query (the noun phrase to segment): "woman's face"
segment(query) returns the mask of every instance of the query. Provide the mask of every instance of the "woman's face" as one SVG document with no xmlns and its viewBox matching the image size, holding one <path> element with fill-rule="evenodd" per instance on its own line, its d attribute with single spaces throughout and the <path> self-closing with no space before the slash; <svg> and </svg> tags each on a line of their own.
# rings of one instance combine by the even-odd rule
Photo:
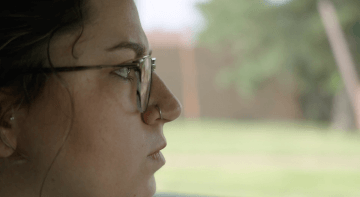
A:
<svg viewBox="0 0 360 197">
<path fill-rule="evenodd" d="M 24 179 L 18 182 L 28 196 L 32 194 L 38 196 L 42 186 L 42 182 L 46 176 L 42 191 L 42 196 L 68 196 L 105 197 L 136 196 L 141 197 L 152 196 L 155 192 L 155 187 L 154 173 L 166 163 L 163 159 L 154 159 L 148 155 L 166 146 L 166 140 L 163 134 L 163 127 L 164 123 L 174 120 L 180 115 L 181 107 L 178 101 L 155 72 L 153 75 L 151 93 L 148 107 L 144 115 L 145 123 L 142 119 L 136 103 L 136 80 L 127 80 L 121 77 L 114 67 L 98 70 L 90 70 L 60 73 L 61 79 L 53 77 L 48 80 L 44 91 L 23 115 L 19 112 L 14 121 L 14 129 L 18 134 L 16 140 L 18 150 L 29 157 L 29 162 L 17 167 Z M 116 65 L 146 55 L 150 52 L 149 44 L 141 26 L 136 8 L 133 0 L 90 0 L 92 18 L 90 24 L 85 24 L 81 37 L 76 43 L 79 33 L 55 36 L 50 45 L 50 57 L 54 67 L 77 66 Z M 156 104 L 161 108 L 163 119 L 161 119 Z M 114 47 L 121 43 L 128 43 L 120 47 Z M 129 75 L 135 77 L 133 70 Z M 70 110 L 73 103 L 74 111 Z"/>
</svg>

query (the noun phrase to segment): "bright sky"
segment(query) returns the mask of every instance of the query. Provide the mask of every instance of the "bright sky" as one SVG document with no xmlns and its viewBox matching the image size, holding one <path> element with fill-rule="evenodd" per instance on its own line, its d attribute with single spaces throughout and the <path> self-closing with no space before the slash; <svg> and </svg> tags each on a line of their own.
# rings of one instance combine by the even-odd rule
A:
<svg viewBox="0 0 360 197">
<path fill-rule="evenodd" d="M 155 29 L 159 29 L 167 31 L 180 31 L 185 28 L 190 28 L 195 31 L 197 31 L 203 23 L 203 19 L 201 15 L 194 6 L 198 2 L 203 2 L 208 0 L 134 0 L 137 4 L 142 24 L 145 31 L 150 31 Z"/>
<path fill-rule="evenodd" d="M 208 0 L 135 0 L 139 11 L 141 22 L 145 31 L 149 31 L 157 29 L 168 31 L 180 31 L 186 28 L 191 28 L 195 33 L 201 30 L 205 26 L 204 21 L 202 16 L 195 6 L 196 3 L 210 1 Z M 291 0 L 264 0 L 276 5 L 280 5 Z"/>
</svg>

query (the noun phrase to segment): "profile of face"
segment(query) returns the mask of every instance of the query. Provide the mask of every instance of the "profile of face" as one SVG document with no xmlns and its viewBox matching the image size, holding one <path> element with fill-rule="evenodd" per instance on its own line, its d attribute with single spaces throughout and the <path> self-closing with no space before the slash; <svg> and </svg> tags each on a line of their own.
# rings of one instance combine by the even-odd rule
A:
<svg viewBox="0 0 360 197">
<path fill-rule="evenodd" d="M 156 187 L 154 173 L 166 163 L 161 154 L 154 157 L 153 153 L 167 146 L 163 131 L 164 124 L 176 119 L 180 115 L 181 105 L 154 71 L 152 78 L 151 91 L 147 109 L 142 115 L 137 108 L 137 81 L 133 70 L 126 76 L 119 72 L 119 68 L 105 68 L 100 70 L 92 69 L 73 72 L 64 72 L 58 73 L 60 77 L 52 77 L 48 79 L 40 96 L 26 109 L 14 109 L 12 115 L 14 119 L 10 121 L 11 127 L 3 128 L 9 145 L 25 155 L 29 161 L 7 168 L 0 176 L 0 196 L 23 197 L 31 196 L 54 197 L 74 196 L 79 197 L 128 197 L 150 197 L 155 193 Z M 149 55 L 151 50 L 145 34 L 140 23 L 137 10 L 133 0 L 90 0 L 91 16 L 90 22 L 85 24 L 80 37 L 77 33 L 55 35 L 50 42 L 49 54 L 54 67 L 116 65 Z M 0 158 L 10 158 L 15 151 L 5 144 L 0 142 Z"/>
</svg>

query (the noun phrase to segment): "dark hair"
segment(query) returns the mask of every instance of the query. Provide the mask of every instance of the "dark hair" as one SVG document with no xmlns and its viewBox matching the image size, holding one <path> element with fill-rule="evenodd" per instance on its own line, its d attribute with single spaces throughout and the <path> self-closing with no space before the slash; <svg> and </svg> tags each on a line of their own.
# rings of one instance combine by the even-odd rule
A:
<svg viewBox="0 0 360 197">
<path fill-rule="evenodd" d="M 19 75 L 19 69 L 23 69 L 29 67 L 44 67 L 48 63 L 53 66 L 47 52 L 49 48 L 49 44 L 52 37 L 55 33 L 63 33 L 74 30 L 82 25 L 84 21 L 83 15 L 84 11 L 84 0 L 11 0 L 1 5 L 0 18 L 0 91 L 12 97 L 12 106 L 21 102 L 28 105 L 38 96 L 44 86 L 46 79 L 46 75 Z M 5 110 L 1 108 L 0 110 L 2 123 Z"/>
<path fill-rule="evenodd" d="M 88 11 L 85 0 L 11 0 L 0 3 L 0 94 L 6 97 L 2 96 L 0 102 L 0 122 L 1 126 L 9 126 L 5 117 L 6 113 L 13 108 L 18 107 L 28 107 L 41 93 L 47 80 L 48 76 L 44 74 L 19 74 L 19 70 L 23 70 L 30 67 L 44 67 L 47 65 L 53 68 L 49 54 L 49 47 L 51 39 L 55 33 L 60 34 L 70 33 L 80 29 L 81 31 L 77 39 L 81 36 L 84 24 L 88 18 Z M 0 167 L 5 162 L 0 160 Z"/>
</svg>

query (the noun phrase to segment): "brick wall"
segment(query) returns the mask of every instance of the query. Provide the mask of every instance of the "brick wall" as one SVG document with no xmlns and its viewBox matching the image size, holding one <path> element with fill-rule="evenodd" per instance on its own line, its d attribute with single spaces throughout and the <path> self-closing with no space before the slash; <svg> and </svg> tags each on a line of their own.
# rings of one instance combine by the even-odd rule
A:
<svg viewBox="0 0 360 197">
<path fill-rule="evenodd" d="M 231 62 L 225 51 L 224 54 L 217 54 L 205 48 L 195 47 L 188 53 L 184 55 L 183 51 L 189 45 L 182 45 L 183 40 L 181 35 L 171 34 L 166 34 L 159 32 L 154 32 L 147 35 L 153 49 L 153 56 L 157 58 L 157 72 L 169 88 L 184 106 L 185 111 L 182 115 L 194 113 L 194 106 L 188 106 L 198 103 L 200 117 L 224 118 L 245 119 L 299 119 L 302 115 L 296 93 L 295 88 L 283 89 L 277 84 L 276 80 L 269 80 L 261 87 L 254 98 L 250 100 L 246 100 L 240 97 L 237 92 L 235 87 L 231 87 L 227 89 L 220 88 L 215 82 L 215 78 L 220 69 L 224 67 L 230 66 Z M 191 55 L 195 56 L 194 65 L 196 68 L 196 85 L 195 89 L 198 95 L 193 96 L 189 88 L 184 88 L 184 82 L 186 74 L 183 68 L 184 58 L 190 58 Z M 193 99 L 197 100 L 189 104 L 189 100 Z"/>
</svg>

